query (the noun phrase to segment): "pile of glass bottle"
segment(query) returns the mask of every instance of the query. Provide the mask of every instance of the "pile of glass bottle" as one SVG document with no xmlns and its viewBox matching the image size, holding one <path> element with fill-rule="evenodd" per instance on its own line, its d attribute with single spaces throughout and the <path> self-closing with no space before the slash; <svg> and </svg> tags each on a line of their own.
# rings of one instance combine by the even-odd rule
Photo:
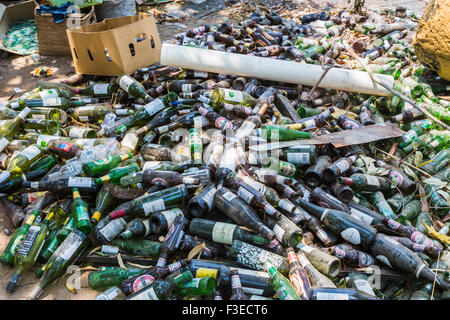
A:
<svg viewBox="0 0 450 320">
<path fill-rule="evenodd" d="M 41 279 L 28 297 L 35 300 L 51 291 L 51 284 L 63 277 L 69 264 L 98 266 L 98 270 L 82 274 L 82 285 L 101 292 L 96 299 L 300 299 L 449 299 L 449 194 L 448 184 L 450 155 L 449 132 L 397 97 L 380 97 L 266 81 L 155 65 L 135 72 L 76 87 L 42 81 L 39 87 L 2 107 L 0 177 L 1 203 L 16 228 L 0 260 L 14 271 L 6 290 L 13 293 L 25 272 L 34 272 Z M 393 75 L 396 89 L 410 97 L 442 121 L 450 123 L 448 102 L 435 96 L 445 92 L 449 87 L 416 61 L 411 44 L 401 39 L 416 25 L 413 14 L 400 10 L 357 16 L 342 12 L 321 12 L 286 21 L 275 15 L 253 15 L 238 25 L 200 26 L 175 37 L 179 44 L 300 62 L 348 66 L 354 63 L 337 40 L 345 28 L 353 34 L 364 33 L 373 37 L 372 42 L 354 41 L 353 48 L 368 61 L 373 72 Z M 310 137 L 389 122 L 406 131 L 400 138 L 336 148 L 329 144 L 306 144 Z M 287 147 L 268 148 L 268 143 L 296 141 Z M 92 263 L 92 257 L 111 258 Z M 143 268 L 142 261 L 153 267 Z"/>
</svg>

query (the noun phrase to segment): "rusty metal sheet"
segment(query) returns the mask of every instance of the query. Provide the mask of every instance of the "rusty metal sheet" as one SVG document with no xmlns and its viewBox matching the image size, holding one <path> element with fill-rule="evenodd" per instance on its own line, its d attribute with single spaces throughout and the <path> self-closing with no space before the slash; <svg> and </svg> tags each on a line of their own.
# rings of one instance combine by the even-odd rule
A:
<svg viewBox="0 0 450 320">
<path fill-rule="evenodd" d="M 254 151 L 258 151 L 271 150 L 285 147 L 289 147 L 301 144 L 304 145 L 313 145 L 326 144 L 330 143 L 337 148 L 345 146 L 362 144 L 380 140 L 399 137 L 405 133 L 404 131 L 396 127 L 390 123 L 385 123 L 380 125 L 371 125 L 351 130 L 345 130 L 311 138 L 291 141 L 274 142 L 266 144 L 253 145 L 248 148 Z"/>
</svg>

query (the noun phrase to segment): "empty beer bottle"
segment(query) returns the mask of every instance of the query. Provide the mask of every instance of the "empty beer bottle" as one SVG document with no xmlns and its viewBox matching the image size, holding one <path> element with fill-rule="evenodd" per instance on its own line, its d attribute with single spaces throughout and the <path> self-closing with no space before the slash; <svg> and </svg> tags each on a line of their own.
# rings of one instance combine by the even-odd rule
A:
<svg viewBox="0 0 450 320">
<path fill-rule="evenodd" d="M 150 227 L 150 223 L 149 219 L 144 219 L 136 218 L 129 222 L 126 227 L 125 231 L 122 232 L 119 236 L 123 239 L 128 240 L 134 238 L 144 238 L 149 234 L 151 230 Z"/>
<path fill-rule="evenodd" d="M 119 163 L 134 156 L 131 152 L 126 154 L 114 156 L 110 156 L 106 158 L 92 162 L 90 162 L 83 164 L 83 172 L 87 175 L 85 176 L 91 177 L 105 172 L 111 169 L 116 167 Z"/>
<path fill-rule="evenodd" d="M 299 297 L 304 300 L 308 300 L 308 294 L 310 287 L 310 283 L 305 271 L 300 265 L 297 256 L 294 251 L 291 247 L 286 249 L 289 265 L 289 281 L 291 282 L 292 286 L 296 292 Z"/>
<path fill-rule="evenodd" d="M 120 88 L 124 90 L 128 95 L 133 97 L 136 98 L 141 98 L 145 100 L 147 102 L 149 102 L 153 100 L 147 93 L 144 87 L 137 81 L 128 75 L 126 74 L 121 74 L 117 79 L 117 83 L 119 84 Z"/>
<path fill-rule="evenodd" d="M 75 219 L 75 227 L 87 235 L 92 231 L 92 225 L 90 221 L 89 212 L 87 204 L 85 201 L 83 201 L 77 188 L 73 188 L 73 202 L 71 208 L 72 214 Z"/>
<path fill-rule="evenodd" d="M 265 262 L 265 269 L 269 274 L 271 278 L 275 293 L 280 300 L 301 300 L 301 298 L 296 291 L 290 282 L 281 274 L 277 271 L 276 267 L 269 262 Z"/>
</svg>

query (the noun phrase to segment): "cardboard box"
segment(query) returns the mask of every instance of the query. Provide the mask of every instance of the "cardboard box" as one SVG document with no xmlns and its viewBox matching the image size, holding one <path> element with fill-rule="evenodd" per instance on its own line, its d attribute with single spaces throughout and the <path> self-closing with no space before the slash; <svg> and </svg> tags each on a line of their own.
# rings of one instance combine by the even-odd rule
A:
<svg viewBox="0 0 450 320">
<path fill-rule="evenodd" d="M 106 19 L 99 23 L 83 26 L 79 28 L 66 30 L 76 71 L 82 74 L 112 76 L 117 76 L 122 73 L 132 73 L 137 69 L 152 65 L 160 60 L 161 44 L 154 16 L 129 16 L 117 18 Z"/>
<path fill-rule="evenodd" d="M 3 46 L 2 41 L 6 34 L 8 30 L 11 23 L 22 20 L 34 20 L 34 9 L 35 5 L 33 0 L 9 6 L 6 6 L 0 3 L 0 49 L 13 53 L 20 54 L 12 50 L 8 49 Z"/>
</svg>

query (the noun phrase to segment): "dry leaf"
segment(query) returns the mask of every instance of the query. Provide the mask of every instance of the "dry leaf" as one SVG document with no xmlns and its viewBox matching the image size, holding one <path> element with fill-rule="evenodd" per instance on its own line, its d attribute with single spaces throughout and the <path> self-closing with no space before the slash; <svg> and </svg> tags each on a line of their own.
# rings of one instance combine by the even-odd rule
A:
<svg viewBox="0 0 450 320">
<path fill-rule="evenodd" d="M 204 242 L 196 246 L 190 251 L 186 260 L 189 261 L 196 256 L 201 253 L 206 246 Z"/>
<path fill-rule="evenodd" d="M 117 256 L 118 263 L 121 268 L 127 270 L 128 270 L 124 263 L 120 253 L 118 253 Z"/>
</svg>

